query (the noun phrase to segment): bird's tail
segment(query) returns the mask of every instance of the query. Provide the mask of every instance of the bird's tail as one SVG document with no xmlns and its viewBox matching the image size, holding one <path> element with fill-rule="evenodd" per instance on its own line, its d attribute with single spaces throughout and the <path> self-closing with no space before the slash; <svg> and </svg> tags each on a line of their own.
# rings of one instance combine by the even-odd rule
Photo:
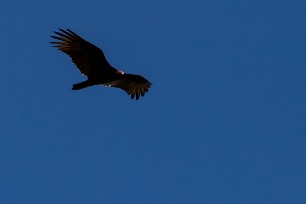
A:
<svg viewBox="0 0 306 204">
<path fill-rule="evenodd" d="M 72 90 L 79 90 L 85 88 L 89 86 L 91 86 L 91 84 L 87 81 L 89 80 L 76 84 L 73 85 Z"/>
</svg>

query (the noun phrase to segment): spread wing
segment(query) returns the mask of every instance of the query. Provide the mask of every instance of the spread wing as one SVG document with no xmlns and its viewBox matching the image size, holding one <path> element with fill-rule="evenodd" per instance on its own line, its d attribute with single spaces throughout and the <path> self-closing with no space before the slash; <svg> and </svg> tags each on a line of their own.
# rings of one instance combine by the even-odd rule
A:
<svg viewBox="0 0 306 204">
<path fill-rule="evenodd" d="M 58 36 L 51 36 L 51 37 L 60 41 L 54 42 L 50 42 L 57 48 L 61 51 L 67 54 L 83 75 L 89 76 L 94 75 L 103 69 L 105 72 L 108 69 L 115 69 L 110 66 L 105 57 L 102 50 L 82 38 L 76 34 L 72 31 L 68 29 L 67 30 L 59 29 L 62 32 L 53 31 Z"/>
<path fill-rule="evenodd" d="M 152 84 L 148 80 L 143 77 L 139 75 L 127 74 L 123 74 L 116 80 L 115 80 L 112 82 L 105 84 L 103 85 L 105 85 L 122 89 L 123 90 L 129 95 L 131 96 L 131 100 L 132 99 L 136 96 L 136 100 L 138 100 L 140 96 L 144 96 L 147 91 L 148 93 L 148 91 Z"/>
</svg>

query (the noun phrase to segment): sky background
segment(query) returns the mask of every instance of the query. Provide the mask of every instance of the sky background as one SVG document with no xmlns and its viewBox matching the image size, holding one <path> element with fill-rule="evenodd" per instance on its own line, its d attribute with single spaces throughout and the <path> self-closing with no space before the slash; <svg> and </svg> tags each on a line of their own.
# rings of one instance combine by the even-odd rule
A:
<svg viewBox="0 0 306 204">
<path fill-rule="evenodd" d="M 1 57 L 0 80 L 0 203 L 13 204 L 89 204 L 167 204 L 172 203 L 217 204 L 228 203 L 240 204 L 306 203 L 306 11 L 306 0 L 235 0 L 231 1 L 219 0 L 163 0 L 145 1 L 141 0 L 31 1 L 0 0 L 0 53 Z M 65 55 L 50 46 L 50 35 L 58 28 L 69 28 L 103 50 L 109 62 L 115 67 L 129 73 L 142 74 L 154 84 L 148 93 L 138 101 L 132 100 L 122 90 L 97 86 L 77 91 L 71 91 L 72 84 L 86 80 Z"/>
</svg>

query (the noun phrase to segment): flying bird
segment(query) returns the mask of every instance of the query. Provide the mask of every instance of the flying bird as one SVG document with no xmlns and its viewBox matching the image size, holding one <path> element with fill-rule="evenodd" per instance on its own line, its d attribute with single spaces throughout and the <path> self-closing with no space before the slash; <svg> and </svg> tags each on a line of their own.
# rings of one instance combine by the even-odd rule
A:
<svg viewBox="0 0 306 204">
<path fill-rule="evenodd" d="M 73 85 L 72 90 L 77 90 L 85 88 L 90 86 L 97 85 L 102 85 L 110 87 L 114 87 L 119 88 L 125 91 L 133 99 L 136 95 L 136 100 L 138 100 L 140 96 L 144 96 L 151 86 L 151 82 L 139 75 L 125 73 L 125 72 L 116 69 L 109 64 L 102 50 L 84 39 L 72 31 L 68 29 L 59 29 L 59 31 L 53 31 L 57 35 L 51 37 L 60 41 L 55 42 L 50 42 L 54 47 L 67 54 L 82 74 L 86 76 L 87 80 Z"/>
</svg>

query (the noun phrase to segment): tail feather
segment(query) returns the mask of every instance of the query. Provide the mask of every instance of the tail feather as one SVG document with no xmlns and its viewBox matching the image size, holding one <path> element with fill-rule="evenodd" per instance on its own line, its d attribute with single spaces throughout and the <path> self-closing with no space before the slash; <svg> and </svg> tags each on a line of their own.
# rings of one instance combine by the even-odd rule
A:
<svg viewBox="0 0 306 204">
<path fill-rule="evenodd" d="M 73 85 L 72 90 L 79 90 L 85 88 L 89 86 L 91 86 L 89 82 L 87 81 L 86 81 L 76 84 Z"/>
</svg>

